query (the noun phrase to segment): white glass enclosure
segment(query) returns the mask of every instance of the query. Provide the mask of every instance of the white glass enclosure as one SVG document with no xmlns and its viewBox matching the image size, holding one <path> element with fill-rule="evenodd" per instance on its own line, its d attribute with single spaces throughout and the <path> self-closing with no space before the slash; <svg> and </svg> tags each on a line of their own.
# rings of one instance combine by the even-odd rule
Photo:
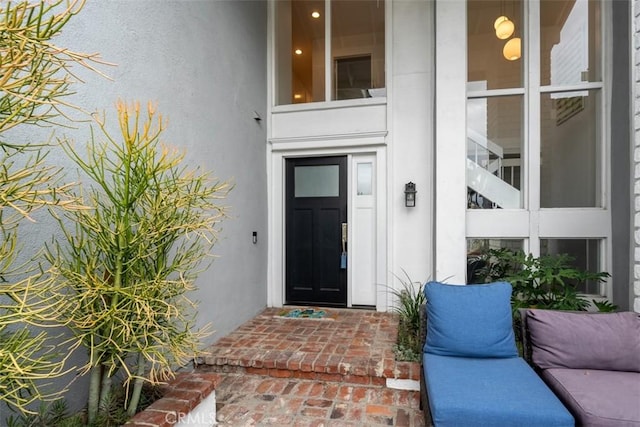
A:
<svg viewBox="0 0 640 427">
<path fill-rule="evenodd" d="M 605 123 L 603 48 L 604 3 L 599 0 L 505 1 L 467 1 L 468 34 L 467 129 L 467 228 L 470 241 L 504 241 L 505 237 L 522 239 L 524 250 L 535 255 L 565 253 L 574 258 L 577 267 L 598 271 L 607 270 L 611 230 L 607 198 L 607 145 Z M 605 286 L 589 283 L 582 291 L 592 294 L 604 294 Z M 505 20 L 511 21 L 508 25 L 500 25 Z"/>
</svg>

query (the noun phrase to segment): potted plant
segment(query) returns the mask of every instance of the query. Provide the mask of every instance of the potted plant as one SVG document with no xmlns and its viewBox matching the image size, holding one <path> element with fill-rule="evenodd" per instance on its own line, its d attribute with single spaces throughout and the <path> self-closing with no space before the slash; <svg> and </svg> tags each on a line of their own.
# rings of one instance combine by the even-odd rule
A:
<svg viewBox="0 0 640 427">
<path fill-rule="evenodd" d="M 398 335 L 397 342 L 394 348 L 397 360 L 406 361 L 420 361 L 422 337 L 420 335 L 421 312 L 426 302 L 426 298 L 422 290 L 423 284 L 420 282 L 412 281 L 408 274 L 403 270 L 405 278 L 397 277 L 401 284 L 400 288 L 391 290 L 392 295 L 395 297 L 396 303 L 393 308 L 394 312 L 399 315 Z"/>
</svg>

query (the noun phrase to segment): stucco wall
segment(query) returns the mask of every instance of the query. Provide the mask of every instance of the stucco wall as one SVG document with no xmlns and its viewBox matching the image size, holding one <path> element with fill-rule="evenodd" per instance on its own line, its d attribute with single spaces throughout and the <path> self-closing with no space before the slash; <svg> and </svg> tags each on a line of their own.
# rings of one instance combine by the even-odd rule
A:
<svg viewBox="0 0 640 427">
<path fill-rule="evenodd" d="M 217 337 L 228 332 L 266 305 L 266 123 L 254 120 L 254 111 L 264 118 L 266 109 L 266 3 L 259 1 L 142 1 L 112 0 L 108 2 L 88 2 L 81 14 L 66 30 L 67 46 L 84 51 L 99 51 L 104 59 L 118 65 L 109 71 L 113 82 L 91 76 L 85 85 L 79 87 L 76 101 L 86 108 L 111 111 L 116 99 L 153 100 L 168 121 L 164 141 L 187 150 L 187 162 L 211 171 L 219 178 L 232 180 L 234 187 L 224 204 L 229 206 L 229 218 L 223 222 L 219 241 L 213 250 L 218 257 L 198 281 L 199 291 L 194 297 L 200 301 L 200 323 L 213 322 Z M 258 244 L 252 244 L 252 231 L 258 232 Z"/>
<path fill-rule="evenodd" d="M 104 60 L 118 64 L 114 67 L 101 67 L 113 80 L 108 80 L 82 70 L 76 70 L 86 83 L 75 87 L 76 93 L 69 100 L 88 111 L 106 111 L 108 124 L 117 135 L 115 107 L 116 100 L 155 102 L 163 116 L 168 119 L 168 126 L 163 138 L 166 143 L 186 150 L 188 164 L 212 171 L 219 178 L 232 180 L 234 187 L 228 198 L 221 202 L 230 207 L 214 252 L 217 256 L 210 269 L 202 273 L 197 283 L 199 289 L 193 296 L 199 303 L 199 327 L 209 322 L 216 331 L 207 341 L 213 342 L 266 307 L 267 249 L 266 126 L 265 122 L 253 120 L 256 113 L 264 119 L 266 110 L 266 1 L 109 0 L 105 1 L 88 1 L 81 13 L 70 21 L 56 43 L 76 51 L 99 52 Z M 47 229 L 47 220 L 26 227 L 21 236 L 25 248 L 37 248 L 51 238 L 52 229 Z M 88 139 L 88 123 L 81 123 L 74 129 L 56 130 L 57 135 L 71 137 L 80 148 Z M 38 141 L 50 135 L 53 129 L 30 129 L 13 134 L 25 140 Z M 75 170 L 60 151 L 54 150 L 48 160 L 67 167 L 68 180 L 78 179 Z M 82 391 L 83 381 L 76 381 L 71 400 L 72 405 L 82 404 L 86 394 Z M 252 234 L 255 230 L 258 236 L 257 244 L 252 243 Z M 76 364 L 85 356 L 78 354 Z"/>
<path fill-rule="evenodd" d="M 633 58 L 633 78 L 634 84 L 633 88 L 634 110 L 634 161 L 635 165 L 634 172 L 634 196 L 635 200 L 634 205 L 635 212 L 634 219 L 634 234 L 635 238 L 634 259 L 634 301 L 633 308 L 635 312 L 640 312 L 640 0 L 635 0 L 632 5 L 633 15 L 633 44 L 632 48 L 634 53 Z"/>
<path fill-rule="evenodd" d="M 229 206 L 229 218 L 223 222 L 219 241 L 213 250 L 218 257 L 197 283 L 200 289 L 195 298 L 200 301 L 200 324 L 211 322 L 216 332 L 214 339 L 228 332 L 266 305 L 266 124 L 254 120 L 254 111 L 264 118 L 266 106 L 266 3 L 259 1 L 142 1 L 112 0 L 108 2 L 88 2 L 84 10 L 65 30 L 66 46 L 83 51 L 99 51 L 104 59 L 118 65 L 108 71 L 114 81 L 89 76 L 86 84 L 79 86 L 75 101 L 87 109 L 112 111 L 115 100 L 153 100 L 169 122 L 164 140 L 172 145 L 187 149 L 187 162 L 212 171 L 219 178 L 232 180 L 234 187 L 224 204 Z M 258 232 L 258 244 L 252 244 L 252 231 Z"/>
</svg>

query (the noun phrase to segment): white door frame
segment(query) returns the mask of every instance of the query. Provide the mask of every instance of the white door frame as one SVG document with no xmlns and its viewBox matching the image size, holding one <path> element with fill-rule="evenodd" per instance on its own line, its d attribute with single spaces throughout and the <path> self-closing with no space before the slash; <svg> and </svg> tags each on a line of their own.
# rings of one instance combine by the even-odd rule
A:
<svg viewBox="0 0 640 427">
<path fill-rule="evenodd" d="M 329 139 L 321 141 L 313 140 L 314 148 L 309 147 L 310 141 L 270 140 L 268 148 L 268 233 L 269 237 L 267 299 L 268 307 L 282 307 L 285 302 L 285 182 L 285 159 L 295 157 L 337 156 L 348 155 L 348 219 L 352 221 L 350 206 L 354 205 L 352 185 L 353 179 L 353 159 L 365 155 L 373 157 L 375 166 L 374 172 L 375 180 L 375 260 L 374 275 L 377 294 L 375 306 L 378 311 L 387 311 L 386 287 L 387 263 L 386 189 L 386 157 L 385 134 L 361 138 L 333 140 Z M 350 270 L 347 284 L 348 306 L 352 306 L 352 274 Z M 353 227 L 349 227 L 349 241 L 354 242 Z"/>
</svg>

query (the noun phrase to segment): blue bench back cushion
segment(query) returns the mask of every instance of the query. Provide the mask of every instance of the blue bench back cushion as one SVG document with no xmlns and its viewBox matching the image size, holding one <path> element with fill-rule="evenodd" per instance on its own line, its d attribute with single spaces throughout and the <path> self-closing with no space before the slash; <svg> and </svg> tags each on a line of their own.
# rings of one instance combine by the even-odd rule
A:
<svg viewBox="0 0 640 427">
<path fill-rule="evenodd" d="M 425 286 L 424 290 L 427 301 L 427 334 L 424 352 L 438 355 L 483 358 L 499 358 L 514 357 L 518 355 L 515 340 L 512 321 L 511 298 L 512 286 L 506 282 L 478 285 L 453 285 L 436 282 L 429 282 Z"/>
</svg>

